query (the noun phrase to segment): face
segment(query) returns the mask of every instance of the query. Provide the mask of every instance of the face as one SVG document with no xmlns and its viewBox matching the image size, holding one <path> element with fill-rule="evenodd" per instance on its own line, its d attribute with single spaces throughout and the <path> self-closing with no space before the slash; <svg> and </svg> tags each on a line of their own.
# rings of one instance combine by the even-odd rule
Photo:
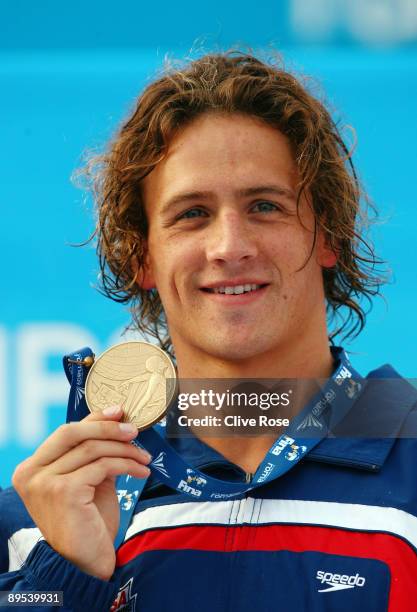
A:
<svg viewBox="0 0 417 612">
<path fill-rule="evenodd" d="M 334 264 L 334 255 L 326 247 L 320 234 L 312 256 L 314 217 L 307 200 L 301 200 L 299 219 L 296 209 L 298 175 L 288 140 L 277 130 L 254 118 L 238 114 L 229 116 L 207 114 L 191 123 L 172 140 L 166 157 L 143 182 L 143 196 L 149 224 L 147 267 L 143 272 L 143 288 L 157 287 L 162 302 L 176 353 L 191 358 L 213 357 L 232 361 L 252 358 L 264 354 L 281 354 L 287 347 L 326 325 L 322 275 L 322 266 Z"/>
</svg>

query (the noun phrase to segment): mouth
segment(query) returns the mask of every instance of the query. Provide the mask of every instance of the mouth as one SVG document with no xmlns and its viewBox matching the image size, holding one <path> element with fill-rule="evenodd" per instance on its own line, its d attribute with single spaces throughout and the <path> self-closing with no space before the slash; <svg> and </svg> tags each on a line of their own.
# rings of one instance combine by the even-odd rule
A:
<svg viewBox="0 0 417 612">
<path fill-rule="evenodd" d="M 247 283 L 237 284 L 233 283 L 235 284 L 218 285 L 211 287 L 202 287 L 201 290 L 208 293 L 214 294 L 233 295 L 237 295 L 248 294 L 258 292 L 269 285 L 266 283 Z"/>
</svg>

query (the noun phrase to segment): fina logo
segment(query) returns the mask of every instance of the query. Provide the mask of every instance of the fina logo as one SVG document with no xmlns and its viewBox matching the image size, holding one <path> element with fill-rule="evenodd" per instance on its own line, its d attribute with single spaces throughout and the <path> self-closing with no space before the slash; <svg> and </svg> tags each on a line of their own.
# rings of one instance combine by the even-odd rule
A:
<svg viewBox="0 0 417 612">
<path fill-rule="evenodd" d="M 196 474 L 193 469 L 187 468 L 186 473 L 187 471 L 187 483 L 189 484 L 194 483 L 198 486 L 204 486 L 207 484 L 207 480 L 201 476 Z"/>
<path fill-rule="evenodd" d="M 186 480 L 182 480 L 178 483 L 177 487 L 179 490 L 189 494 L 193 496 L 197 497 L 201 496 L 201 491 L 187 484 Z"/>
<path fill-rule="evenodd" d="M 321 585 L 326 584 L 329 588 L 318 589 L 318 592 L 323 593 L 348 589 L 351 589 L 357 587 L 363 587 L 366 581 L 364 577 L 359 576 L 359 574 L 351 575 L 351 576 L 322 571 L 318 570 L 316 575 L 316 579 L 321 581 Z"/>
<path fill-rule="evenodd" d="M 285 454 L 285 458 L 289 461 L 293 461 L 300 458 L 305 452 L 306 452 L 307 448 L 306 446 L 299 446 L 295 444 L 291 444 L 291 450 L 289 451 Z"/>
<path fill-rule="evenodd" d="M 347 384 L 345 388 L 346 395 L 347 395 L 349 399 L 354 399 L 359 393 L 362 387 L 360 383 L 357 382 L 352 379 L 350 379 Z"/>
<path fill-rule="evenodd" d="M 271 450 L 270 452 L 276 456 L 279 456 L 284 449 L 289 445 L 295 444 L 295 440 L 290 437 L 291 436 L 284 435 L 274 446 Z"/>
<path fill-rule="evenodd" d="M 164 465 L 163 461 L 166 454 L 166 452 L 162 450 L 159 454 L 150 464 L 153 467 L 167 478 L 169 478 L 169 475 Z"/>
<path fill-rule="evenodd" d="M 138 495 L 139 491 L 137 490 L 129 492 L 128 490 L 124 489 L 118 489 L 116 492 L 121 510 L 129 511 L 136 502 Z"/>
<path fill-rule="evenodd" d="M 185 480 L 183 479 L 178 483 L 177 488 L 182 491 L 196 497 L 200 497 L 202 492 L 193 486 L 191 486 L 191 483 L 195 484 L 195 486 L 204 486 L 207 484 L 207 480 L 201 476 L 195 473 L 193 469 L 187 468 L 187 479 Z"/>
</svg>

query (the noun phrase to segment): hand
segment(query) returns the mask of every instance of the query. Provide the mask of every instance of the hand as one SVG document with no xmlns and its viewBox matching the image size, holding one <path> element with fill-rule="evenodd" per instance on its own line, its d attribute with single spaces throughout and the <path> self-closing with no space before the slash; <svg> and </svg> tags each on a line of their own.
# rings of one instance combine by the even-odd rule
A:
<svg viewBox="0 0 417 612">
<path fill-rule="evenodd" d="M 114 572 L 116 557 L 113 543 L 119 526 L 119 507 L 114 485 L 116 476 L 122 474 L 128 474 L 138 478 L 146 478 L 151 471 L 145 466 L 151 459 L 148 454 L 130 443 L 137 435 L 137 427 L 118 422 L 124 413 L 118 408 L 112 408 L 102 412 L 89 415 L 79 423 L 72 423 L 60 426 L 37 450 L 33 455 L 18 465 L 11 480 L 32 518 L 49 544 L 59 553 L 85 572 L 107 581 Z"/>
</svg>

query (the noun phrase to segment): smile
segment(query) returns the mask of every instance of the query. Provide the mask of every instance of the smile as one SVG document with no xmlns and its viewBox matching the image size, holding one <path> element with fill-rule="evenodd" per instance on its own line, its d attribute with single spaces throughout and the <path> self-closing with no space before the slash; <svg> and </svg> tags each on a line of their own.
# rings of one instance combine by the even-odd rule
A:
<svg viewBox="0 0 417 612">
<path fill-rule="evenodd" d="M 230 307 L 247 305 L 260 299 L 267 290 L 269 286 L 269 283 L 259 283 L 242 282 L 239 284 L 230 280 L 230 284 L 215 284 L 211 287 L 202 287 L 201 290 L 204 291 L 208 298 L 220 304 L 230 306 Z"/>
<path fill-rule="evenodd" d="M 243 285 L 229 286 L 223 286 L 212 288 L 204 289 L 212 293 L 217 293 L 229 295 L 235 295 L 252 292 L 258 290 L 265 285 L 251 284 L 241 284 Z"/>
</svg>

